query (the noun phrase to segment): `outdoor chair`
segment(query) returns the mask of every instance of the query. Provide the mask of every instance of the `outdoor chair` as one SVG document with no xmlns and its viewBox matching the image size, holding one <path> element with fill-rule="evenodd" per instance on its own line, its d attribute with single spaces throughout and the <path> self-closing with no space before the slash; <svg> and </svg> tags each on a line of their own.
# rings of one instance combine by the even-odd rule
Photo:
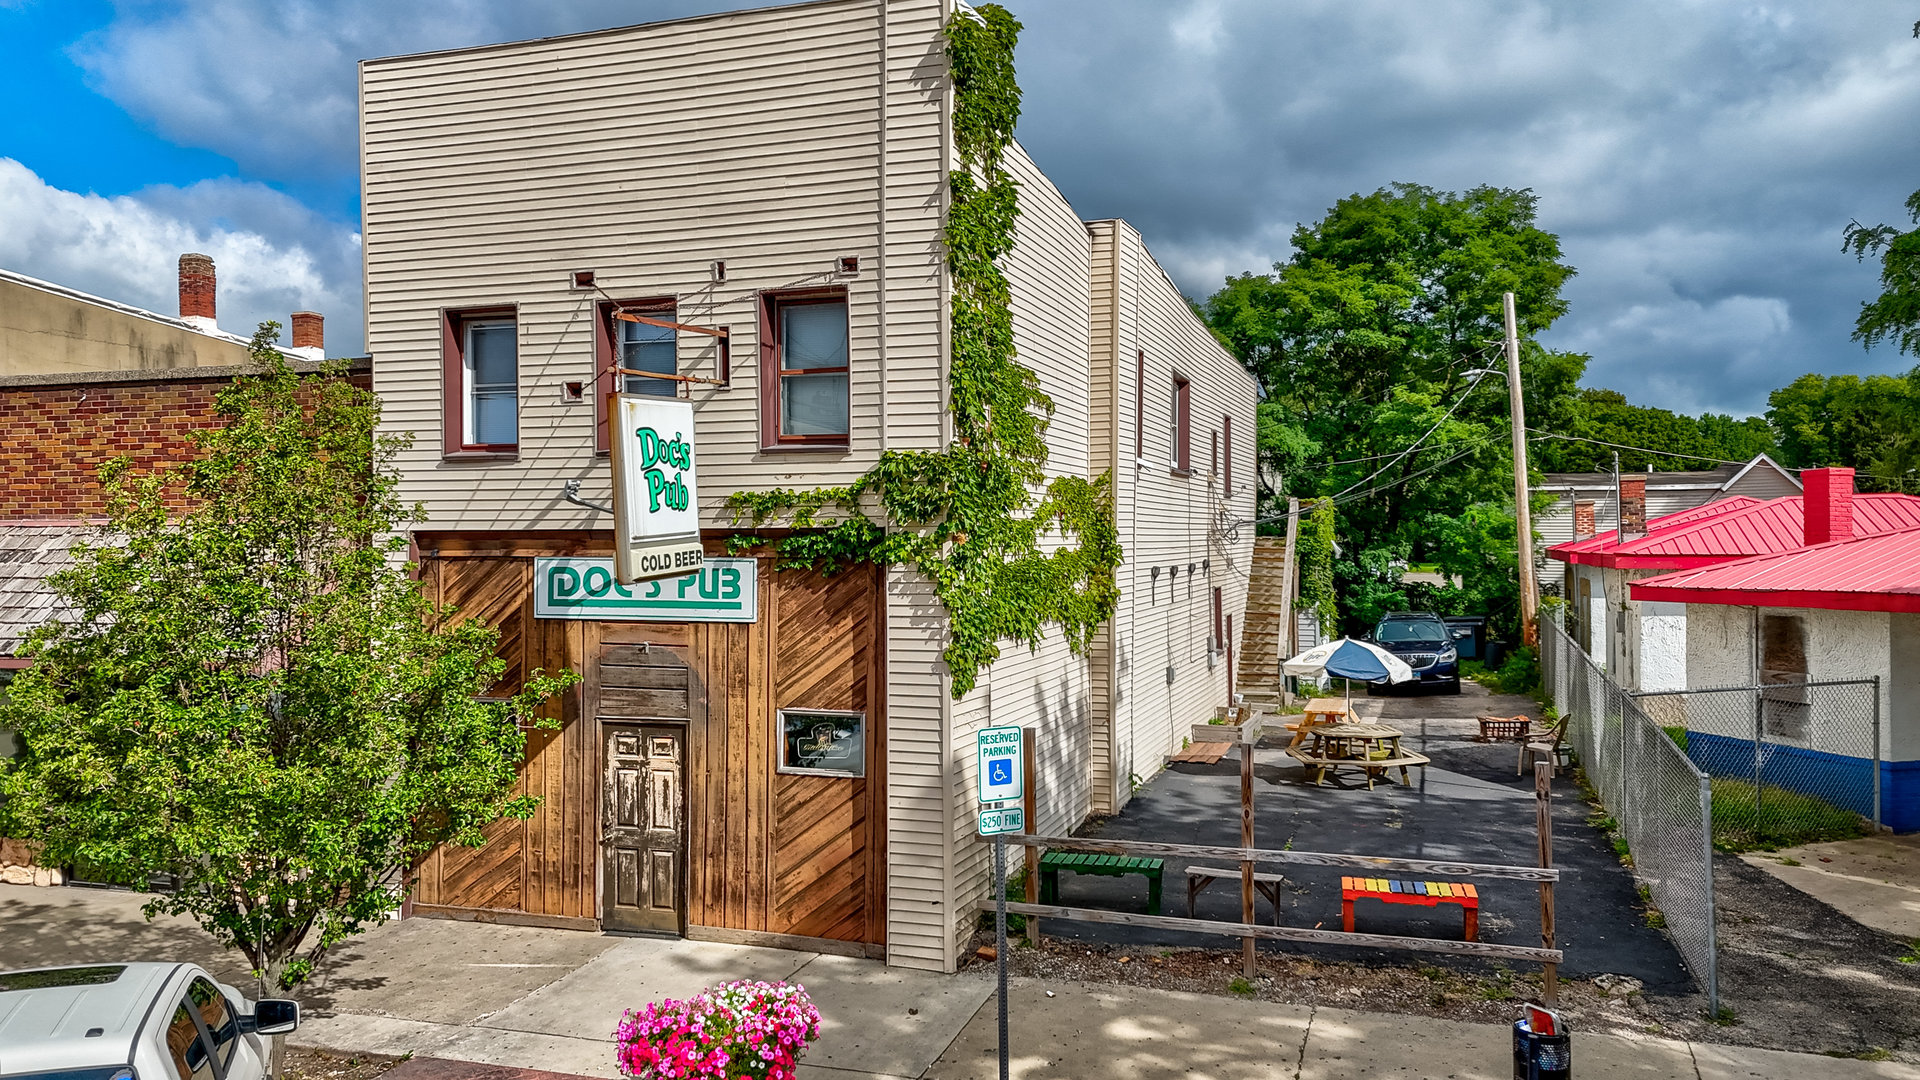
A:
<svg viewBox="0 0 1920 1080">
<path fill-rule="evenodd" d="M 1531 740 L 1520 743 L 1517 775 L 1525 776 L 1533 762 L 1543 757 L 1550 762 L 1555 775 L 1561 774 L 1570 764 L 1569 751 L 1565 744 L 1567 722 L 1565 717 L 1550 723 L 1552 737 L 1550 741 Z"/>
</svg>

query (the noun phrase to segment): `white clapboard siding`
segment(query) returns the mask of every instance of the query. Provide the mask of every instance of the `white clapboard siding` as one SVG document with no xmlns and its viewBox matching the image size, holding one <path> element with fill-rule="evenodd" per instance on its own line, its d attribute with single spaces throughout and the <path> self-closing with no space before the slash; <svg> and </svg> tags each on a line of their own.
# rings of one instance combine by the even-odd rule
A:
<svg viewBox="0 0 1920 1080">
<path fill-rule="evenodd" d="M 365 62 L 361 77 L 368 338 L 389 431 L 412 432 L 416 441 L 401 459 L 403 498 L 423 502 L 431 529 L 543 529 L 605 526 L 595 513 L 561 500 L 562 484 L 578 479 L 588 500 L 609 498 L 606 460 L 593 454 L 593 406 L 561 402 L 560 384 L 594 375 L 596 293 L 569 288 L 570 270 L 593 269 L 603 290 L 619 299 L 677 298 L 680 321 L 731 328 L 732 388 L 695 387 L 705 525 L 726 527 L 719 503 L 732 490 L 843 483 L 869 468 L 884 446 L 938 446 L 942 420 L 942 255 L 937 241 L 945 182 L 944 0 L 831 0 L 527 42 Z M 758 290 L 831 284 L 847 288 L 852 329 L 852 446 L 847 451 L 764 453 L 759 449 Z M 442 460 L 441 310 L 514 304 L 520 335 L 520 442 L 513 461 Z M 715 342 L 687 333 L 678 340 L 683 373 L 714 375 Z M 858 275 L 838 280 L 830 273 L 842 254 L 860 258 Z M 712 261 L 727 262 L 727 282 L 710 281 Z"/>
<path fill-rule="evenodd" d="M 1225 654 L 1208 657 L 1212 625 L 1211 589 L 1222 588 L 1223 611 L 1233 617 L 1235 639 L 1242 633 L 1253 540 L 1256 383 L 1243 367 L 1218 344 L 1144 246 L 1137 232 L 1123 222 L 1098 222 L 1091 228 L 1112 238 L 1119 311 L 1114 330 L 1113 371 L 1119 386 L 1122 472 L 1119 525 L 1127 552 L 1115 638 L 1124 652 L 1117 660 L 1111 717 L 1111 758 L 1098 782 L 1116 809 L 1129 798 L 1134 782 L 1152 777 L 1194 724 L 1228 701 L 1229 674 Z M 1191 476 L 1172 472 L 1172 379 L 1176 372 L 1189 380 Z M 1211 472 L 1211 437 L 1229 414 L 1232 418 L 1233 491 L 1223 491 L 1224 471 Z M 1145 356 L 1144 393 L 1136 400 L 1138 354 Z M 1219 532 L 1223 511 L 1228 522 L 1240 522 L 1232 539 Z M 1135 427 L 1142 432 L 1140 457 L 1133 457 Z"/>
<path fill-rule="evenodd" d="M 988 895 L 988 848 L 976 836 L 977 793 L 973 773 L 973 736 L 980 726 L 1032 727 L 1035 764 L 1034 829 L 1069 831 L 1084 821 L 1091 808 L 1091 710 L 1088 657 L 1074 654 L 1058 631 L 1050 631 L 1036 651 L 1016 642 L 1001 642 L 1002 654 L 955 709 L 954 754 L 967 765 L 953 792 L 955 811 L 956 888 L 962 903 Z M 1018 359 L 1034 371 L 1055 407 L 1047 435 L 1049 476 L 1090 476 L 1089 314 L 1092 306 L 1089 232 L 1062 195 L 1017 144 L 1009 149 L 1005 166 L 1021 188 L 1015 247 L 1000 262 L 1011 286 L 1014 341 Z M 1043 548 L 1056 548 L 1068 539 L 1055 534 L 1043 539 Z M 957 937 L 971 928 L 957 925 Z"/>
</svg>

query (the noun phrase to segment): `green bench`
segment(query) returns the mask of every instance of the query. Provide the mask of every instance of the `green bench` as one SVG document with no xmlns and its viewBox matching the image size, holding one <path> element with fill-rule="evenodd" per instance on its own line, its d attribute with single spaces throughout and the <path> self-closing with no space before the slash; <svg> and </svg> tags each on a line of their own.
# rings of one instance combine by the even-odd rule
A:
<svg viewBox="0 0 1920 1080">
<path fill-rule="evenodd" d="M 1040 859 L 1040 897 L 1042 903 L 1059 905 L 1059 871 L 1066 870 L 1078 874 L 1116 877 L 1137 874 L 1145 876 L 1148 882 L 1148 913 L 1158 915 L 1161 910 L 1163 863 L 1157 859 L 1073 852 L 1047 851 Z"/>
</svg>

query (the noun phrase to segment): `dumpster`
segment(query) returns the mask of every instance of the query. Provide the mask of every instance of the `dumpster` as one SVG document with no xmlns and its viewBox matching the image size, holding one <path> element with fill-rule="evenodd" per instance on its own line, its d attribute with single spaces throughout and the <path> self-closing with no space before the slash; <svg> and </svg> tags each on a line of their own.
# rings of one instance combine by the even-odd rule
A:
<svg viewBox="0 0 1920 1080">
<path fill-rule="evenodd" d="M 1486 648 L 1487 616 L 1447 616 L 1443 620 L 1449 631 L 1461 659 L 1484 660 Z"/>
</svg>

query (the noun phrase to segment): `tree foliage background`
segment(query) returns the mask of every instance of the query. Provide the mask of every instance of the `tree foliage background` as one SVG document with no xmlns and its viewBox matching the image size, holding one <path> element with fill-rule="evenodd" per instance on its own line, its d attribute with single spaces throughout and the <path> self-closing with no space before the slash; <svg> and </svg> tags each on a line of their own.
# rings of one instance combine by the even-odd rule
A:
<svg viewBox="0 0 1920 1080">
<path fill-rule="evenodd" d="M 1284 477 L 1263 507 L 1270 518 L 1283 495 L 1332 500 L 1342 552 L 1333 574 L 1346 632 L 1366 629 L 1384 610 L 1418 606 L 1449 612 L 1489 611 L 1512 628 L 1518 594 L 1505 376 L 1475 373 L 1504 366 L 1502 293 L 1515 292 L 1528 417 L 1536 426 L 1563 426 L 1578 407 L 1576 387 L 1587 358 L 1543 348 L 1533 339 L 1567 310 L 1560 289 L 1575 271 L 1562 260 L 1558 238 L 1536 226 L 1536 199 L 1530 191 L 1482 187 L 1458 194 L 1401 184 L 1339 201 L 1320 222 L 1295 229 L 1292 257 L 1269 273 L 1236 276 L 1201 306 L 1204 318 L 1260 379 L 1267 396 L 1259 407 L 1259 449 L 1264 463 Z M 1464 578 L 1462 588 L 1405 585 L 1399 578 L 1407 563 L 1433 563 Z"/>
<path fill-rule="evenodd" d="M 333 947 L 395 910 L 416 860 L 444 840 L 478 845 L 484 827 L 505 815 L 530 816 L 536 801 L 515 793 L 526 725 L 558 723 L 535 715 L 540 703 L 572 681 L 572 674 L 538 675 L 519 688 L 498 688 L 497 632 L 434 607 L 398 560 L 416 511 L 398 501 L 393 460 L 405 440 L 377 433 L 378 400 L 339 373 L 300 377 L 273 346 L 279 328 L 268 322 L 252 343 L 257 372 L 219 392 L 220 428 L 196 432 L 197 461 L 143 476 L 118 460 L 102 470 L 109 521 L 49 584 L 72 611 L 31 634 L 23 654 L 32 659 L 0 704 L 0 725 L 18 732 L 24 752 L 0 765 L 0 833 L 35 842 L 50 865 L 85 864 L 104 879 L 143 884 L 155 875 L 173 875 L 178 887 L 149 901 L 146 912 L 188 914 L 282 989 L 298 985 Z"/>
</svg>

